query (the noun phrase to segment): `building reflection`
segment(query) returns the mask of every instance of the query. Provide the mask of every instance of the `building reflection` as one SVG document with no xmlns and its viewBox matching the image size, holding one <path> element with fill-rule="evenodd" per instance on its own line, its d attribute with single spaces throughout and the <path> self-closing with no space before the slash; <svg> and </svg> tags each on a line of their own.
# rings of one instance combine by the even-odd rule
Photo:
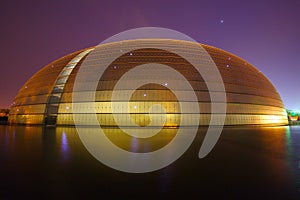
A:
<svg viewBox="0 0 300 200">
<path fill-rule="evenodd" d="M 78 188 L 83 189 L 84 195 L 92 190 L 111 195 L 111 188 L 117 188 L 122 197 L 129 193 L 135 195 L 143 195 L 150 191 L 155 195 L 176 193 L 181 190 L 185 194 L 192 192 L 197 195 L 220 188 L 222 195 L 229 191 L 237 195 L 236 191 L 249 195 L 250 189 L 254 197 L 261 195 L 271 195 L 281 199 L 293 195 L 299 195 L 300 183 L 300 126 L 262 127 L 231 127 L 224 128 L 221 138 L 211 153 L 203 159 L 198 158 L 199 147 L 202 143 L 206 130 L 200 128 L 194 142 L 186 152 L 177 160 L 169 166 L 154 172 L 139 174 L 124 173 L 111 168 L 100 162 L 90 154 L 81 141 L 75 127 L 13 126 L 0 126 L 0 155 L 1 167 L 2 191 L 26 188 L 22 191 L 33 191 L 32 188 L 36 188 L 48 195 L 55 192 L 59 196 L 67 191 L 71 194 L 76 194 Z M 152 151 L 157 147 L 153 144 L 162 139 L 161 144 L 167 145 L 168 141 L 172 140 L 174 132 L 170 129 L 164 129 L 160 138 L 144 143 L 133 137 L 129 140 L 116 139 L 116 146 L 125 143 L 128 151 L 141 153 Z M 120 133 L 117 129 L 107 129 L 105 133 L 117 138 Z M 136 159 L 127 156 L 133 166 L 138 164 Z M 172 155 L 172 150 L 165 154 L 166 158 Z M 110 156 L 111 152 L 103 152 Z"/>
<path fill-rule="evenodd" d="M 286 146 L 287 162 L 290 172 L 291 177 L 293 177 L 295 182 L 297 183 L 297 188 L 299 191 L 300 193 L 300 126 L 286 126 Z"/>
</svg>

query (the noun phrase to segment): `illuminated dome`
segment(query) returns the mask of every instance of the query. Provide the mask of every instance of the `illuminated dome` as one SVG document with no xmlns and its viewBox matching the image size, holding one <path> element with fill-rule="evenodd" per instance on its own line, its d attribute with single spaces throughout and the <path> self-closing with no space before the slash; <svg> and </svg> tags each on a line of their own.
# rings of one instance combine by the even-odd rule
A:
<svg viewBox="0 0 300 200">
<path fill-rule="evenodd" d="M 150 122 L 149 115 L 155 115 L 159 121 L 161 115 L 166 115 L 166 126 L 179 126 L 181 115 L 192 116 L 186 124 L 192 126 L 196 124 L 208 126 L 211 118 L 211 98 L 207 85 L 196 69 L 185 59 L 175 53 L 156 48 L 142 48 L 129 52 L 125 51 L 106 68 L 98 81 L 93 103 L 81 101 L 74 102 L 73 93 L 74 84 L 78 72 L 89 55 L 96 51 L 94 46 L 65 56 L 47 65 L 31 77 L 19 91 L 13 102 L 9 116 L 9 123 L 14 124 L 34 124 L 57 125 L 74 125 L 74 115 L 78 116 L 75 124 L 86 125 L 91 125 L 88 113 L 95 112 L 100 125 L 111 127 L 117 126 L 112 113 L 111 102 L 114 87 L 120 78 L 131 69 L 147 63 L 157 63 L 171 67 L 184 76 L 192 87 L 198 99 L 200 111 L 200 122 L 194 123 L 192 114 L 180 112 L 180 108 L 176 96 L 166 85 L 152 84 L 147 84 L 137 88 L 131 97 L 129 102 L 119 97 L 118 103 L 119 115 L 122 115 L 124 105 L 129 104 L 131 119 L 124 118 L 122 123 L 125 127 L 129 120 L 134 122 L 140 126 L 147 126 Z M 141 41 L 137 40 L 121 41 L 131 46 L 142 43 L 149 44 L 157 43 L 180 49 L 190 54 L 191 58 L 199 58 L 203 55 L 193 54 L 193 47 L 202 46 L 212 58 L 220 73 L 224 83 L 226 94 L 226 114 L 225 125 L 280 125 L 287 124 L 287 116 L 281 99 L 275 88 L 267 78 L 253 66 L 235 55 L 211 46 L 190 42 L 162 39 L 146 39 Z M 117 49 L 117 42 L 100 45 L 104 50 L 100 57 L 109 57 L 111 52 Z M 149 108 L 156 103 L 163 105 L 165 113 L 149 113 Z M 91 91 L 87 88 L 76 91 L 78 95 L 85 96 L 91 95 Z M 167 83 L 176 85 L 180 92 L 180 83 L 169 79 Z M 76 113 L 72 107 L 77 104 Z M 159 69 L 155 73 L 160 74 Z M 86 83 L 90 82 L 87 77 Z"/>
</svg>

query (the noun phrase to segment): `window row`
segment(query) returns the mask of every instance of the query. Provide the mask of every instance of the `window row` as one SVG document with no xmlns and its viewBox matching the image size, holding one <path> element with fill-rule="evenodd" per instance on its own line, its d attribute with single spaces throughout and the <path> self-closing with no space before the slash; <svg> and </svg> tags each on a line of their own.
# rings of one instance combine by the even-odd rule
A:
<svg viewBox="0 0 300 200">
<path fill-rule="evenodd" d="M 160 112 L 173 113 L 181 113 L 185 110 L 185 113 L 198 113 L 198 111 L 194 109 L 197 104 L 201 114 L 202 113 L 211 113 L 211 103 L 202 103 L 180 102 L 182 103 L 174 102 L 114 102 L 114 109 L 120 113 L 149 113 L 151 107 L 158 104 L 164 108 L 158 111 Z M 286 113 L 284 108 L 269 106 L 249 104 L 232 104 L 228 103 L 230 104 L 225 105 L 227 110 L 225 111 L 229 114 L 247 114 L 254 113 L 252 114 L 279 115 L 285 115 Z M 94 111 L 97 113 L 112 113 L 112 106 L 111 102 L 97 102 L 93 103 L 80 103 L 72 104 L 76 106 L 74 110 L 71 103 L 60 103 L 58 113 L 70 113 L 74 112 L 79 113 L 93 113 Z M 216 110 L 222 110 L 224 104 L 220 103 L 216 103 Z"/>
<path fill-rule="evenodd" d="M 127 126 L 133 122 L 140 126 L 147 126 L 150 122 L 150 117 L 152 120 L 151 126 L 161 126 L 161 124 L 165 119 L 165 126 L 186 126 L 205 125 L 209 125 L 210 122 L 215 125 L 219 125 L 222 123 L 222 119 L 224 119 L 224 115 L 214 115 L 214 122 L 211 122 L 211 115 L 207 114 L 200 115 L 200 119 L 198 122 L 199 115 L 193 114 L 169 114 L 165 115 L 159 114 L 152 114 L 146 115 L 138 114 L 134 114 L 129 118 L 125 115 L 121 114 L 117 115 L 107 114 L 97 114 L 97 119 L 100 125 L 105 126 L 117 126 L 114 117 L 118 117 L 119 126 Z M 286 116 L 280 115 L 226 115 L 225 121 L 225 125 L 236 125 L 251 124 L 255 125 L 264 124 L 287 124 L 287 120 Z M 93 123 L 90 119 L 92 114 L 76 114 L 76 119 L 77 125 L 98 125 Z M 73 125 L 74 123 L 72 114 L 59 114 L 57 118 L 57 124 L 64 125 Z"/>
</svg>

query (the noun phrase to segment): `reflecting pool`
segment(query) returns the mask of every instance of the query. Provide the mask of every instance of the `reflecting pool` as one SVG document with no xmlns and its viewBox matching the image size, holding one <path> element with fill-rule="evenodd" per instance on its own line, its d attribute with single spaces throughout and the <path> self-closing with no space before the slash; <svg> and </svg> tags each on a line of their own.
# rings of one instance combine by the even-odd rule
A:
<svg viewBox="0 0 300 200">
<path fill-rule="evenodd" d="M 0 199 L 21 198 L 72 198 L 77 199 L 98 197 L 123 198 L 159 198 L 178 197 L 187 198 L 192 197 L 209 198 L 251 199 L 255 198 L 290 199 L 300 199 L 300 126 L 260 127 L 225 127 L 219 141 L 211 152 L 203 159 L 198 159 L 198 153 L 207 128 L 200 128 L 196 137 L 189 149 L 177 160 L 167 167 L 153 172 L 136 174 L 117 171 L 101 163 L 91 155 L 82 143 L 74 127 L 64 127 L 48 128 L 40 126 L 10 126 L 0 125 Z M 107 129 L 106 136 L 117 143 L 125 150 L 141 153 L 159 148 L 171 141 L 174 135 L 172 130 L 167 130 L 149 143 L 119 138 L 115 135 L 113 130 Z"/>
</svg>

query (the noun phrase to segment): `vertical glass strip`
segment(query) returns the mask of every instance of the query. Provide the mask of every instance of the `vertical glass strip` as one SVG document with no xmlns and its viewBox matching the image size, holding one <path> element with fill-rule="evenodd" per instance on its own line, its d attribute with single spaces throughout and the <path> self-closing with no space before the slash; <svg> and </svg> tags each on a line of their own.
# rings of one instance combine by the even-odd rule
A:
<svg viewBox="0 0 300 200">
<path fill-rule="evenodd" d="M 46 106 L 44 119 L 45 125 L 56 125 L 59 105 L 64 88 L 68 80 L 70 75 L 75 67 L 80 62 L 82 58 L 92 51 L 95 48 L 91 48 L 82 52 L 73 58 L 63 69 L 58 76 L 53 87 L 51 92 Z"/>
</svg>

